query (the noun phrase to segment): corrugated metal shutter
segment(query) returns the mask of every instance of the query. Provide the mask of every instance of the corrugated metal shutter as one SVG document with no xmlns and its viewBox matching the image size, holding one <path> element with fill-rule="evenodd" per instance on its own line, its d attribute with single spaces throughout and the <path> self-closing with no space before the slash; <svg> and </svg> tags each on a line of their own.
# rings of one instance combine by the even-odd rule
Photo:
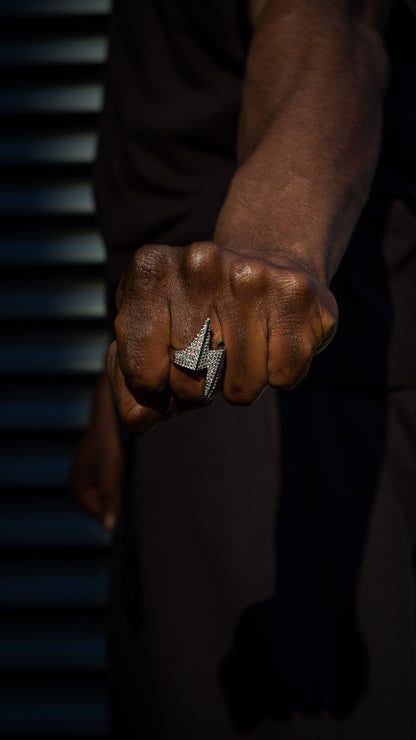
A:
<svg viewBox="0 0 416 740">
<path fill-rule="evenodd" d="M 108 538 L 70 499 L 64 487 L 70 459 L 79 434 L 87 420 L 91 391 L 102 364 L 107 340 L 103 270 L 104 250 L 95 225 L 89 173 L 95 150 L 97 118 L 102 98 L 102 67 L 106 52 L 106 27 L 110 0 L 0 0 L 0 318 L 3 336 L 0 345 L 0 478 L 2 493 L 0 500 L 0 737 L 104 738 L 107 733 L 105 702 L 105 620 Z"/>
</svg>

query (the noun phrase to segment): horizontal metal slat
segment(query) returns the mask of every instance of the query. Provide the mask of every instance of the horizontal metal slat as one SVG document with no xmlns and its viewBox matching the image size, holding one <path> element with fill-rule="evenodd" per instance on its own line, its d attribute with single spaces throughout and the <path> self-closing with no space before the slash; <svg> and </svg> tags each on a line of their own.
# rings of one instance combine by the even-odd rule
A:
<svg viewBox="0 0 416 740">
<path fill-rule="evenodd" d="M 57 676 L 52 680 L 37 678 L 12 681 L 6 678 L 0 682 L 0 735 L 3 739 L 8 732 L 15 738 L 19 738 L 24 734 L 37 738 L 94 737 L 105 734 L 108 729 L 106 702 L 105 677 L 99 677 L 94 681 L 79 674 L 73 682 Z"/>
<path fill-rule="evenodd" d="M 91 391 L 84 389 L 65 389 L 58 386 L 48 388 L 29 388 L 13 389 L 0 387 L 0 430 L 4 431 L 33 430 L 77 430 L 85 426 L 88 420 L 91 402 Z"/>
<path fill-rule="evenodd" d="M 0 242 L 0 266 L 28 265 L 30 266 L 41 265 L 82 264 L 100 265 L 105 263 L 105 249 L 101 237 L 98 232 L 91 230 L 84 230 L 70 234 L 66 233 L 46 234 L 11 234 L 3 236 Z"/>
<path fill-rule="evenodd" d="M 42 556 L 35 551 L 27 555 L 21 552 L 16 555 L 7 554 L 7 559 L 3 556 L 0 563 L 0 608 L 47 608 L 104 607 L 107 597 L 107 562 L 103 556 L 83 553 L 75 556 L 71 550 L 68 556 L 55 551 L 54 555 Z"/>
<path fill-rule="evenodd" d="M 6 215 L 15 214 L 75 214 L 93 214 L 95 209 L 91 185 L 85 182 L 76 182 L 74 183 L 59 183 L 47 185 L 40 183 L 14 185 L 2 185 L 0 189 L 0 214 Z"/>
<path fill-rule="evenodd" d="M 92 376 L 102 368 L 107 340 L 104 327 L 105 287 L 102 277 L 104 257 L 103 243 L 95 230 L 93 197 L 88 179 L 97 144 L 94 129 L 102 104 L 101 66 L 106 55 L 105 20 L 110 0 L 0 0 L 0 145 L 2 233 L 0 251 L 0 315 L 3 306 L 5 339 L 0 350 L 0 373 L 4 384 L 0 393 L 0 486 L 3 491 L 0 507 L 0 738 L 102 738 L 109 733 L 106 712 L 104 611 L 107 603 L 107 566 L 108 534 L 79 508 L 64 491 L 77 434 L 87 420 Z M 90 374 L 78 390 L 69 374 Z M 39 376 L 45 372 L 51 381 L 50 388 Z M 86 612 L 97 621 L 81 618 Z"/>
<path fill-rule="evenodd" d="M 53 548 L 72 548 L 85 547 L 93 549 L 107 547 L 110 543 L 109 534 L 73 501 L 68 493 L 56 494 L 48 496 L 38 492 L 33 496 L 24 492 L 21 496 L 15 492 L 14 496 L 7 499 L 3 497 L 0 503 L 0 548 L 32 547 Z"/>
<path fill-rule="evenodd" d="M 42 449 L 30 451 L 19 451 L 0 451 L 0 486 L 10 488 L 26 488 L 31 487 L 35 489 L 52 488 L 65 488 L 72 460 L 72 450 L 52 450 Z"/>
<path fill-rule="evenodd" d="M 51 490 L 66 489 L 68 476 L 75 448 L 77 438 L 72 435 L 43 435 L 29 433 L 25 436 L 19 434 L 19 440 L 12 435 L 4 437 L 0 445 L 0 487 L 11 491 L 32 489 L 36 495 L 39 490 Z"/>
<path fill-rule="evenodd" d="M 106 329 L 102 331 L 68 332 L 38 332 L 35 337 L 31 332 L 20 333 L 18 337 L 7 337 L 0 345 L 0 375 L 20 375 L 29 376 L 34 375 L 85 374 L 99 373 L 103 370 L 106 351 L 110 339 Z"/>
<path fill-rule="evenodd" d="M 106 669 L 106 647 L 105 626 L 98 620 L 84 619 L 81 615 L 76 618 L 71 614 L 70 618 L 63 612 L 55 619 L 43 617 L 41 621 L 34 619 L 32 613 L 29 626 L 27 613 L 23 619 L 18 620 L 15 615 L 9 619 L 0 617 L 0 672 L 9 671 L 64 671 L 79 670 L 86 671 Z"/>
<path fill-rule="evenodd" d="M 19 731 L 18 737 L 14 731 L 3 733 L 1 734 L 2 740 L 16 740 L 17 736 L 19 740 L 33 740 L 36 736 L 29 728 L 28 732 Z M 85 732 L 77 730 L 76 734 L 72 733 L 66 734 L 65 737 L 68 740 L 92 740 L 91 732 L 86 734 Z M 94 732 L 93 736 L 94 740 L 109 740 L 108 727 L 107 730 L 104 734 L 98 732 Z M 60 733 L 59 736 L 54 735 L 54 740 L 57 740 L 63 737 L 63 733 Z"/>
<path fill-rule="evenodd" d="M 0 65 L 18 65 L 29 66 L 38 64 L 68 64 L 72 65 L 81 64 L 103 64 L 106 58 L 107 50 L 106 39 L 101 36 L 82 37 L 81 32 L 79 38 L 61 38 L 54 40 L 43 38 L 37 38 L 33 40 L 19 39 L 0 40 Z"/>
<path fill-rule="evenodd" d="M 102 107 L 103 95 L 102 86 L 97 83 L 84 83 L 86 84 L 66 85 L 62 84 L 61 86 L 53 85 L 35 88 L 31 87 L 22 87 L 18 89 L 14 87 L 0 89 L 0 113 L 15 114 L 28 114 L 79 113 L 98 113 Z"/>
<path fill-rule="evenodd" d="M 37 134 L 14 136 L 8 135 L 0 138 L 0 164 L 49 164 L 53 163 L 90 164 L 94 161 L 96 146 L 96 134 L 92 132 L 68 133 L 44 135 Z"/>
<path fill-rule="evenodd" d="M 50 15 L 54 16 L 69 15 L 99 15 L 108 13 L 111 8 L 111 0 L 58 0 L 23 0 L 0 0 L 0 16 L 9 17 L 20 17 L 42 15 Z"/>
<path fill-rule="evenodd" d="M 52 278 L 48 280 L 36 279 L 34 286 L 29 279 L 0 281 L 0 316 L 2 320 L 9 319 L 45 319 L 72 318 L 89 319 L 106 318 L 106 287 L 104 279 L 100 278 L 72 281 L 65 279 Z"/>
</svg>

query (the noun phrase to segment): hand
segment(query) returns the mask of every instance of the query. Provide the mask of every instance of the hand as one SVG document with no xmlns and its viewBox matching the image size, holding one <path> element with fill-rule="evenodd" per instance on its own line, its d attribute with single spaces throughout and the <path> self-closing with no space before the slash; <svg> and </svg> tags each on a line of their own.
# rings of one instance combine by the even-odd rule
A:
<svg viewBox="0 0 416 740">
<path fill-rule="evenodd" d="M 224 398 L 232 404 L 251 404 L 267 386 L 289 388 L 297 384 L 307 373 L 312 356 L 324 348 L 335 333 L 337 314 L 336 302 L 329 290 L 314 276 L 283 253 L 273 256 L 273 262 L 262 258 L 242 255 L 208 241 L 180 248 L 157 245 L 144 246 L 137 251 L 120 284 L 117 299 L 119 309 L 115 324 L 116 340 L 110 347 L 107 366 L 122 419 L 132 431 L 142 433 L 177 410 L 203 404 L 204 374 L 184 370 L 173 363 L 174 350 L 185 348 L 196 335 L 208 316 L 211 320 L 211 350 L 226 346 L 226 357 L 222 388 Z"/>
<path fill-rule="evenodd" d="M 76 500 L 96 519 L 109 531 L 113 530 L 119 513 L 121 498 L 121 482 L 123 463 L 123 453 L 120 441 L 115 407 L 111 387 L 107 377 L 103 375 L 99 381 L 94 399 L 89 427 L 83 436 L 76 453 L 69 479 L 69 489 Z"/>
</svg>

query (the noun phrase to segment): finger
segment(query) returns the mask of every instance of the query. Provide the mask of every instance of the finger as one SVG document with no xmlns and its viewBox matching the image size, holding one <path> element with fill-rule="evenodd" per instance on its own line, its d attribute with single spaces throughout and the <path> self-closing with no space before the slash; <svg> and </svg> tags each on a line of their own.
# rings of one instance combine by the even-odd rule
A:
<svg viewBox="0 0 416 740">
<path fill-rule="evenodd" d="M 99 514 L 97 518 L 100 523 L 106 530 L 110 532 L 114 531 L 118 519 L 120 508 L 118 500 L 112 497 L 111 498 L 104 494 L 101 490 L 99 503 L 100 507 Z"/>
<path fill-rule="evenodd" d="M 202 368 L 198 371 L 181 367 L 174 360 L 175 350 L 185 350 L 201 331 L 206 320 L 210 319 L 209 333 L 206 337 L 209 342 L 209 349 L 222 348 L 223 337 L 216 307 L 215 297 L 221 290 L 224 272 L 221 253 L 217 246 L 208 242 L 195 242 L 182 251 L 182 258 L 179 268 L 179 280 L 180 294 L 172 294 L 171 313 L 171 352 L 170 385 L 177 399 L 184 404 L 201 405 L 204 401 L 205 380 L 208 368 Z"/>
<path fill-rule="evenodd" d="M 170 361 L 169 357 L 170 335 L 168 316 L 164 322 L 147 321 L 145 315 L 139 327 L 119 314 L 116 320 L 115 324 L 119 365 L 125 379 L 126 385 L 133 391 L 140 393 L 157 393 L 167 388 L 169 379 L 169 371 Z"/>
<path fill-rule="evenodd" d="M 85 460 L 79 455 L 75 458 L 74 463 L 68 482 L 70 493 L 86 512 L 109 530 L 113 529 L 118 515 L 121 496 L 122 454 L 116 460 L 112 455 L 102 456 L 92 464 L 90 459 Z"/>
<path fill-rule="evenodd" d="M 86 512 L 96 520 L 101 521 L 100 488 L 96 471 L 89 468 L 83 462 L 76 457 L 68 481 L 68 487 L 72 496 L 82 507 Z"/>
<path fill-rule="evenodd" d="M 91 480 L 86 479 L 85 474 L 79 475 L 76 467 L 74 467 L 69 477 L 68 484 L 69 491 L 74 499 L 89 513 L 94 517 L 98 517 L 100 509 L 98 501 L 98 486 Z"/>
<path fill-rule="evenodd" d="M 169 381 L 170 387 L 176 399 L 183 405 L 191 405 L 198 406 L 204 403 L 207 373 L 211 365 L 214 361 L 212 356 L 205 353 L 205 348 L 218 349 L 223 347 L 222 332 L 215 310 L 207 309 L 211 316 L 205 316 L 202 320 L 200 311 L 191 309 L 186 320 L 182 320 L 178 314 L 172 316 L 172 339 L 170 379 Z M 175 350 L 188 349 L 192 354 L 192 359 L 201 366 L 197 369 L 186 368 L 179 363 L 184 360 L 175 359 Z"/>
<path fill-rule="evenodd" d="M 121 419 L 131 431 L 141 434 L 146 432 L 160 421 L 173 413 L 175 408 L 173 396 L 169 391 L 150 394 L 133 394 L 126 385 L 125 379 L 120 367 L 117 349 L 117 343 L 113 342 L 109 349 L 107 357 L 107 370 L 113 389 L 115 399 Z"/>
<path fill-rule="evenodd" d="M 171 290 L 171 279 L 170 272 L 175 272 L 174 256 L 171 249 L 153 245 L 138 249 L 119 296 L 120 308 L 115 321 L 115 327 L 119 364 L 128 387 L 132 392 L 145 393 L 155 393 L 167 389 L 169 374 L 170 319 L 168 298 Z"/>
<path fill-rule="evenodd" d="M 223 323 L 223 328 L 226 351 L 226 361 L 222 392 L 225 399 L 229 402 L 235 404 L 247 405 L 253 403 L 261 394 L 267 386 L 267 324 L 260 310 L 252 310 L 247 313 L 240 312 L 237 317 L 229 313 Z"/>
<path fill-rule="evenodd" d="M 283 323 L 284 330 L 277 322 L 273 323 L 269 332 L 268 355 L 268 384 L 273 387 L 287 389 L 295 387 L 308 373 L 313 356 L 323 350 L 332 337 L 333 332 L 324 333 L 321 324 L 320 318 L 313 309 L 313 316 L 292 316 Z"/>
<path fill-rule="evenodd" d="M 275 300 L 269 301 L 268 322 L 269 327 L 268 358 L 268 382 L 272 387 L 283 388 L 293 388 L 307 375 L 313 356 L 322 350 L 331 340 L 336 330 L 337 308 L 335 300 L 329 290 L 323 285 L 301 272 L 292 273 L 288 271 L 283 290 L 277 290 Z"/>
<path fill-rule="evenodd" d="M 268 318 L 268 359 L 267 364 L 268 384 L 274 388 L 290 389 L 297 385 L 307 374 L 314 351 L 321 339 L 318 324 L 313 328 L 310 320 L 311 304 L 297 306 L 296 300 L 288 300 L 286 306 L 282 297 L 279 309 L 270 311 Z"/>
<path fill-rule="evenodd" d="M 228 268 L 230 291 L 230 297 L 224 313 L 221 318 L 227 354 L 225 374 L 223 386 L 223 394 L 227 401 L 238 404 L 252 404 L 267 386 L 267 313 L 265 307 L 265 297 L 268 293 L 269 286 L 268 271 L 259 260 L 245 260 L 243 261 L 231 261 Z"/>
<path fill-rule="evenodd" d="M 314 355 L 319 353 L 326 348 L 333 338 L 336 332 L 338 323 L 338 307 L 335 298 L 329 289 L 323 286 L 319 293 L 318 298 L 313 308 L 313 314 L 311 318 L 311 327 L 315 340 L 315 345 L 313 351 Z"/>
<path fill-rule="evenodd" d="M 303 341 L 303 335 L 301 330 L 297 331 L 295 329 L 289 335 L 283 334 L 277 330 L 272 330 L 269 336 L 267 365 L 268 369 L 268 383 L 271 387 L 283 389 L 289 389 L 294 387 L 307 375 L 313 354 L 310 349 L 306 347 Z"/>
<path fill-rule="evenodd" d="M 121 460 L 119 465 L 115 466 L 113 461 L 109 462 L 104 460 L 101 471 L 99 499 L 100 511 L 99 517 L 101 524 L 109 531 L 113 530 L 117 521 L 120 509 L 122 492 L 121 489 L 122 467 Z"/>
</svg>

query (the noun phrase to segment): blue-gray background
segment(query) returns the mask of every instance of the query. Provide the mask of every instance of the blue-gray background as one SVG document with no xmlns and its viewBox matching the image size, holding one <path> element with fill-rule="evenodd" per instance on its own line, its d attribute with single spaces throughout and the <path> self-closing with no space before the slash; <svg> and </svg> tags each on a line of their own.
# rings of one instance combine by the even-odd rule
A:
<svg viewBox="0 0 416 740">
<path fill-rule="evenodd" d="M 90 178 L 95 151 L 97 123 L 102 100 L 102 74 L 106 51 L 106 32 L 110 0 L 0 0 L 0 318 L 2 334 L 0 345 L 0 485 L 0 738 L 103 738 L 107 735 L 105 638 L 108 538 L 69 498 L 65 483 L 72 453 L 88 416 L 92 388 L 103 362 L 107 338 L 103 268 L 104 252 L 95 224 Z"/>
</svg>

